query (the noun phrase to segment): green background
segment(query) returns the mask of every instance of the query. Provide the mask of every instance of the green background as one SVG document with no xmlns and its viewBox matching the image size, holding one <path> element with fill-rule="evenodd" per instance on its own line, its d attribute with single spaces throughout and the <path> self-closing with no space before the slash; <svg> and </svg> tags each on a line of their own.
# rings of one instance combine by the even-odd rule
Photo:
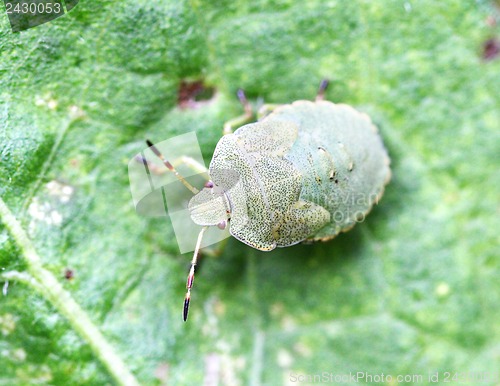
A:
<svg viewBox="0 0 500 386">
<path fill-rule="evenodd" d="M 361 372 L 390 375 L 439 373 L 442 384 L 446 372 L 490 372 L 500 378 L 500 269 L 499 248 L 500 60 L 482 60 L 483 41 L 500 34 L 499 27 L 490 25 L 500 12 L 488 1 L 297 1 L 273 0 L 208 2 L 126 0 L 81 2 L 65 17 L 19 34 L 11 33 L 5 13 L 0 21 L 0 195 L 31 237 L 44 265 L 68 289 L 143 384 L 198 385 L 215 378 L 220 385 L 283 385 L 294 384 L 290 375 Z M 134 211 L 128 184 L 127 161 L 144 147 L 145 137 L 157 142 L 195 129 L 207 164 L 222 132 L 222 123 L 242 112 L 234 92 L 243 87 L 252 103 L 284 103 L 299 99 L 313 99 L 321 78 L 331 79 L 327 99 L 352 105 L 370 115 L 379 128 L 392 160 L 393 177 L 381 202 L 362 224 L 328 243 L 296 246 L 267 253 L 255 251 L 231 238 L 219 257 L 205 257 L 198 272 L 189 322 L 182 323 L 181 311 L 190 254 L 179 255 L 170 220 L 139 217 Z M 62 317 L 44 295 L 26 284 L 10 281 L 6 296 L 0 294 L 0 384 L 104 385 L 115 382 L 67 318 Z M 201 80 L 218 91 L 213 101 L 194 110 L 176 107 L 178 88 L 182 79 Z M 23 255 L 5 228 L 0 225 L 0 273 L 27 270 Z M 67 203 L 48 183 L 55 180 L 74 189 Z M 52 209 L 61 215 L 61 224 L 46 221 Z M 66 267 L 75 271 L 73 280 L 63 278 Z M 38 219 L 35 208 L 46 214 Z"/>
</svg>

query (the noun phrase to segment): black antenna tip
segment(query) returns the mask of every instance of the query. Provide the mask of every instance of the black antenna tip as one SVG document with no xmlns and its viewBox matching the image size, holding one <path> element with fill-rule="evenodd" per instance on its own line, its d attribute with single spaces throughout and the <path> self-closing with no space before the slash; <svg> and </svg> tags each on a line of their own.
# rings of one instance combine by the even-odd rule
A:
<svg viewBox="0 0 500 386">
<path fill-rule="evenodd" d="M 183 321 L 185 322 L 187 321 L 189 308 L 190 298 L 186 298 L 184 301 L 183 316 Z"/>
<path fill-rule="evenodd" d="M 162 156 L 160 152 L 156 147 L 150 140 L 146 140 L 146 142 L 149 147 L 153 152 L 154 154 L 160 158 L 162 158 Z"/>
</svg>

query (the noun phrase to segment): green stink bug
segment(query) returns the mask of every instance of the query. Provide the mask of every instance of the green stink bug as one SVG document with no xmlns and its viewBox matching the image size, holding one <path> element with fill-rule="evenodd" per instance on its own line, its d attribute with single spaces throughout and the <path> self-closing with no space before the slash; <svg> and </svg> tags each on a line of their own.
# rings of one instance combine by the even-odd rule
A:
<svg viewBox="0 0 500 386">
<path fill-rule="evenodd" d="M 287 247 L 301 242 L 326 241 L 350 229 L 365 216 L 380 198 L 390 178 L 389 158 L 377 130 L 368 116 L 345 104 L 336 104 L 322 99 L 328 82 L 323 81 L 315 102 L 302 100 L 283 105 L 263 106 L 262 111 L 272 110 L 256 122 L 244 125 L 232 133 L 232 127 L 249 120 L 253 113 L 242 91 L 238 92 L 246 113 L 224 125 L 224 135 L 218 142 L 208 171 L 210 179 L 200 191 L 189 184 L 148 140 L 150 148 L 189 190 L 195 194 L 188 206 L 192 220 L 201 227 L 187 280 L 187 291 L 184 302 L 183 319 L 187 320 L 194 275 L 203 234 L 208 227 L 217 226 L 222 229 L 228 226 L 230 234 L 247 245 L 263 251 L 270 251 L 277 247 Z"/>
</svg>

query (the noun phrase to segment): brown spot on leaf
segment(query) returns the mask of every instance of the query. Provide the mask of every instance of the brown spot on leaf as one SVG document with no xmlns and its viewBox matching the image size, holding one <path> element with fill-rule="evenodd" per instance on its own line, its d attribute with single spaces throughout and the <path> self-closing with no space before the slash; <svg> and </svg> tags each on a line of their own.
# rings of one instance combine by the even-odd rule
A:
<svg viewBox="0 0 500 386">
<path fill-rule="evenodd" d="M 74 278 L 74 271 L 68 268 L 66 268 L 64 274 L 65 279 L 70 280 Z"/>
<path fill-rule="evenodd" d="M 199 107 L 209 102 L 214 98 L 215 92 L 214 88 L 206 86 L 202 81 L 188 81 L 182 80 L 179 86 L 178 95 L 178 106 L 183 109 L 194 109 Z"/>
<path fill-rule="evenodd" d="M 483 59 L 487 61 L 495 59 L 500 53 L 500 41 L 497 37 L 493 37 L 485 41 L 483 45 L 483 51 L 482 55 Z"/>
</svg>

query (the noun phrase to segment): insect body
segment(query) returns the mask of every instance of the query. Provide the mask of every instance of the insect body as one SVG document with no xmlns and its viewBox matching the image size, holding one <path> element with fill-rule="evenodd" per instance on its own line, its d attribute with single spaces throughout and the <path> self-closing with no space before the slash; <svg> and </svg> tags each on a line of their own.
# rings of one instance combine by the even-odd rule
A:
<svg viewBox="0 0 500 386">
<path fill-rule="evenodd" d="M 315 102 L 301 101 L 279 106 L 261 120 L 241 127 L 234 132 L 223 136 L 217 144 L 209 169 L 210 181 L 188 202 L 192 220 L 203 227 L 199 236 L 187 282 L 187 292 L 184 304 L 184 320 L 186 320 L 194 277 L 194 271 L 203 233 L 208 226 L 228 227 L 231 235 L 254 248 L 265 251 L 302 242 L 331 239 L 341 232 L 348 230 L 364 217 L 383 194 L 384 187 L 390 179 L 389 158 L 376 128 L 367 116 L 344 104 L 335 104 L 318 98 Z"/>
<path fill-rule="evenodd" d="M 220 139 L 215 150 L 209 172 L 213 184 L 205 188 L 192 199 L 189 205 L 193 221 L 199 225 L 212 226 L 226 222 L 230 224 L 230 233 L 239 240 L 257 249 L 266 251 L 310 240 L 328 240 L 353 226 L 360 217 L 365 215 L 380 197 L 390 176 L 389 159 L 376 129 L 367 117 L 348 106 L 324 101 L 298 101 L 288 105 L 283 105 L 259 122 L 246 125 Z"/>
</svg>

